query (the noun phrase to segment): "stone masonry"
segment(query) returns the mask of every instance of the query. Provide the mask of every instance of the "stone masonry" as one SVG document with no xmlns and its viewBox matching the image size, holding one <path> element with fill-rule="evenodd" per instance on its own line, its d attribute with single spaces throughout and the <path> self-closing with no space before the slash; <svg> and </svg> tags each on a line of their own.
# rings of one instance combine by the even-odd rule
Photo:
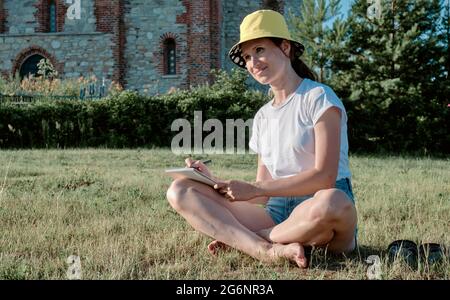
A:
<svg viewBox="0 0 450 300">
<path fill-rule="evenodd" d="M 220 68 L 230 69 L 234 67 L 227 57 L 228 50 L 239 38 L 239 25 L 245 15 L 261 7 L 262 1 L 246 0 L 80 0 L 79 19 L 68 19 L 66 12 L 74 1 L 60 0 L 32 0 L 26 1 L 0 0 L 0 73 L 4 76 L 12 75 L 19 71 L 30 56 L 38 54 L 49 59 L 64 79 L 95 75 L 99 79 L 105 78 L 106 82 L 115 81 L 120 83 L 126 88 L 150 94 L 167 92 L 171 88 L 186 88 L 200 84 L 211 82 L 210 70 Z M 167 75 L 165 46 L 168 39 L 175 42 L 176 74 Z M 286 13 L 288 8 L 298 9 L 301 0 L 278 1 L 282 12 Z M 56 32 L 49 32 L 51 19 L 50 4 L 57 9 L 52 21 L 56 23 Z"/>
</svg>

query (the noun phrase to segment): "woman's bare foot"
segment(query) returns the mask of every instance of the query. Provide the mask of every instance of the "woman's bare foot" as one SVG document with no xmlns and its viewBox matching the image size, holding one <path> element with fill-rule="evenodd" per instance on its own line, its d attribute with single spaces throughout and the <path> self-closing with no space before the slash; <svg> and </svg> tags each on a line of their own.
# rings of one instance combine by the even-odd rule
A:
<svg viewBox="0 0 450 300">
<path fill-rule="evenodd" d="M 270 247 L 264 255 L 258 255 L 258 259 L 268 262 L 275 262 L 282 258 L 286 258 L 296 263 L 298 267 L 303 268 L 307 268 L 308 262 L 305 253 L 304 247 L 298 243 L 284 244 L 280 244 L 276 243 L 270 245 Z M 208 246 L 208 250 L 213 256 L 217 256 L 219 250 L 226 250 L 230 247 L 224 243 L 217 240 L 213 240 Z"/>
<path fill-rule="evenodd" d="M 282 244 L 274 243 L 268 252 L 269 260 L 276 261 L 280 258 L 286 258 L 294 262 L 301 268 L 307 268 L 308 263 L 303 246 L 298 243 Z"/>
<path fill-rule="evenodd" d="M 218 241 L 219 240 L 214 240 L 207 246 L 208 250 L 213 256 L 217 256 L 219 250 L 224 250 L 228 249 L 228 246 L 222 242 Z"/>
</svg>

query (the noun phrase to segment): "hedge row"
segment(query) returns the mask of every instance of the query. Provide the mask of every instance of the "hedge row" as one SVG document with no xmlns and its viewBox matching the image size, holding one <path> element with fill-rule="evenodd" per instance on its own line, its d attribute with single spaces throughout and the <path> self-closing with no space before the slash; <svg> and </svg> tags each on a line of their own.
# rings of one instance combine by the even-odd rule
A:
<svg viewBox="0 0 450 300">
<path fill-rule="evenodd" d="M 170 147 L 172 139 L 178 132 L 171 131 L 172 122 L 180 118 L 188 120 L 192 127 L 194 123 L 194 111 L 201 111 L 203 122 L 209 119 L 219 119 L 224 127 L 227 119 L 237 120 L 241 119 L 245 121 L 253 118 L 257 110 L 269 100 L 265 93 L 247 89 L 245 72 L 233 72 L 231 76 L 224 72 L 217 72 L 215 84 L 196 88 L 188 91 L 179 91 L 171 94 L 149 97 L 126 91 L 109 98 L 95 101 L 42 101 L 20 105 L 9 103 L 0 103 L 0 148 L 54 148 L 99 147 L 124 148 L 137 147 Z M 343 98 L 349 116 L 348 137 L 351 151 L 375 152 L 386 151 L 390 153 L 439 154 L 449 155 L 450 149 L 450 107 L 413 108 L 396 111 L 384 111 L 380 113 L 366 105 L 364 110 L 359 109 L 365 100 L 362 98 L 358 105 Z M 378 132 L 381 124 L 383 129 L 382 135 L 390 138 L 373 140 L 367 133 Z M 204 137 L 211 132 L 202 132 Z M 427 118 L 422 117 L 427 111 Z M 249 138 L 246 134 L 246 145 Z"/>
<path fill-rule="evenodd" d="M 165 147 L 170 146 L 172 137 L 179 132 L 171 132 L 171 125 L 174 120 L 180 118 L 187 119 L 193 125 L 194 111 L 202 111 L 203 122 L 207 119 L 218 119 L 225 124 L 225 119 L 240 119 L 247 120 L 253 117 L 258 108 L 264 104 L 267 99 L 265 95 L 259 92 L 247 92 L 239 93 L 232 90 L 228 92 L 204 87 L 189 91 L 183 91 L 161 96 L 145 97 L 133 92 L 126 91 L 115 97 L 96 101 L 41 101 L 33 103 L 19 105 L 11 103 L 0 104 L 0 148 L 31 148 L 108 147 L 115 148 L 149 146 Z"/>
</svg>

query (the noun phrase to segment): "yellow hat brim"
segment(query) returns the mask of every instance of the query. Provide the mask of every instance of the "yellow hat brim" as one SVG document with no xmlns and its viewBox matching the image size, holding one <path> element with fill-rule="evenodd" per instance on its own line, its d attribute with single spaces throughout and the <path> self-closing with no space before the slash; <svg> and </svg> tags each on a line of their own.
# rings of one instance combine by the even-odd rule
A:
<svg viewBox="0 0 450 300">
<path fill-rule="evenodd" d="M 243 57 L 242 56 L 242 50 L 240 46 L 244 43 L 253 40 L 261 38 L 280 38 L 285 39 L 291 42 L 291 44 L 295 50 L 295 57 L 299 57 L 303 54 L 304 50 L 304 46 L 299 42 L 293 40 L 271 35 L 267 35 L 269 36 L 259 36 L 254 38 L 250 38 L 245 40 L 242 40 L 235 44 L 230 50 L 228 54 L 232 62 L 236 64 L 238 66 L 242 68 L 246 68 L 246 63 Z"/>
</svg>

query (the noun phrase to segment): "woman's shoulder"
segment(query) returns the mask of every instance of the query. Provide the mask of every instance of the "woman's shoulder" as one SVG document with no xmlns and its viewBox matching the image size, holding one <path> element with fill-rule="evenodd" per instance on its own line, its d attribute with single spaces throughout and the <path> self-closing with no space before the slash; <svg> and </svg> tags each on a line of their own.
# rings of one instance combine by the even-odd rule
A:
<svg viewBox="0 0 450 300">
<path fill-rule="evenodd" d="M 330 102 L 338 106 L 342 106 L 342 101 L 335 93 L 331 87 L 323 83 L 322 83 L 308 79 L 304 79 L 306 83 L 298 91 L 299 95 L 303 98 L 301 102 L 306 104 L 307 107 L 312 107 Z"/>
<path fill-rule="evenodd" d="M 336 96 L 334 92 L 331 87 L 323 83 L 322 83 L 305 78 L 303 83 L 298 91 L 300 93 L 308 94 L 310 97 L 315 98 L 322 96 L 323 94 L 327 94 L 331 95 Z"/>
</svg>

